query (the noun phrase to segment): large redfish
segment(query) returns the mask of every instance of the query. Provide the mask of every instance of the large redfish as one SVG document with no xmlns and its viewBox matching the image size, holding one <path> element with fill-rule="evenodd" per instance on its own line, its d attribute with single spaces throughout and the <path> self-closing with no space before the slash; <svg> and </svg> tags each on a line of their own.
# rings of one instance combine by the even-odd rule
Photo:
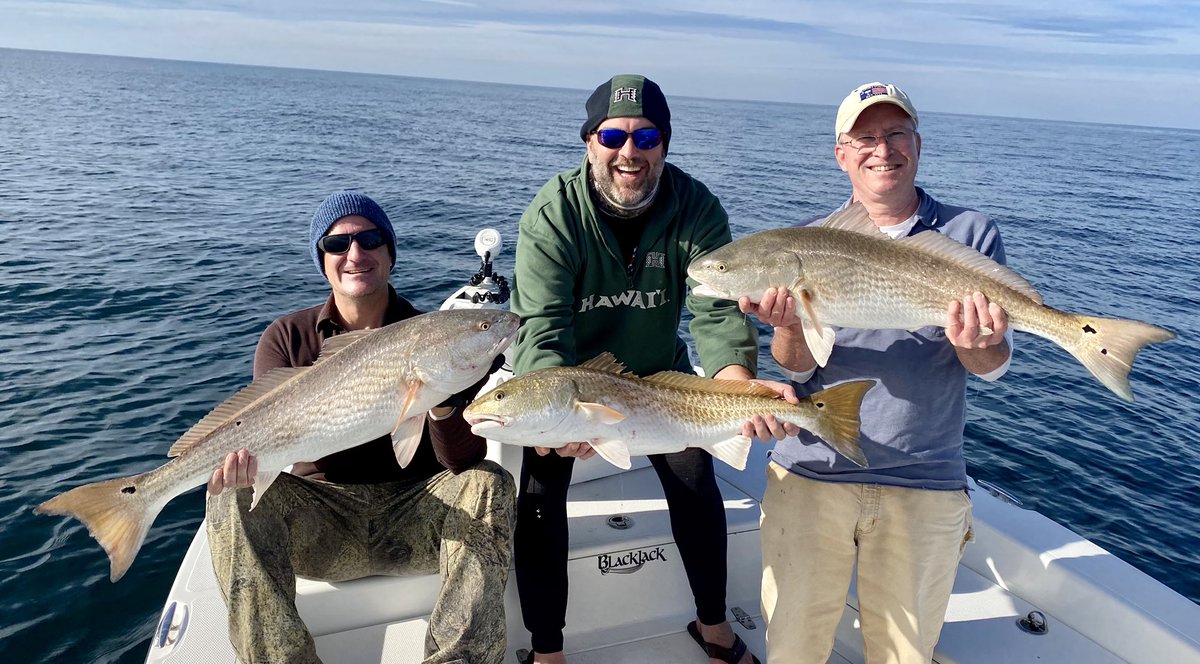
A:
<svg viewBox="0 0 1200 664">
<path fill-rule="evenodd" d="M 257 457 L 259 472 L 255 480 L 253 506 L 285 467 L 297 461 L 317 459 L 390 433 L 399 464 L 408 465 L 421 439 L 427 410 L 482 379 L 491 367 L 493 358 L 510 344 L 518 328 L 518 316 L 501 310 L 456 310 L 426 313 L 378 329 L 347 333 L 329 339 L 312 367 L 276 369 L 250 384 L 204 417 L 176 442 L 167 455 L 175 458 L 156 469 L 139 475 L 82 485 L 37 506 L 36 513 L 70 515 L 82 522 L 110 556 L 112 581 L 118 581 L 129 568 L 158 512 L 173 498 L 205 482 L 229 453 L 244 447 Z"/>
<path fill-rule="evenodd" d="M 477 434 L 508 444 L 557 448 L 571 442 L 586 441 L 605 459 L 620 468 L 631 468 L 631 456 L 677 452 L 689 447 L 698 447 L 735 468 L 744 470 L 752 439 L 740 434 L 743 423 L 755 415 L 770 415 L 813 432 L 843 456 L 864 467 L 868 463 L 859 445 L 859 412 L 864 393 L 874 385 L 874 381 L 850 381 L 811 395 L 796 404 L 787 403 L 766 387 L 743 381 L 715 380 L 672 371 L 660 372 L 642 379 L 629 372 L 607 351 L 577 367 L 550 367 L 509 380 L 474 400 L 462 413 Z"/>
<path fill-rule="evenodd" d="M 1011 328 L 1047 338 L 1071 353 L 1104 385 L 1127 402 L 1134 398 L 1127 378 L 1136 354 L 1147 344 L 1174 339 L 1174 332 L 1139 321 L 1071 313 L 1046 306 L 1037 290 L 1019 274 L 941 233 L 929 231 L 895 240 L 883 236 L 859 203 L 831 215 L 821 226 L 782 228 L 755 233 L 730 243 L 691 263 L 687 274 L 702 285 L 691 292 L 697 295 L 731 299 L 747 296 L 756 301 L 768 287 L 785 287 L 795 296 L 806 342 L 820 366 L 824 366 L 835 342 L 835 327 L 913 330 L 928 326 L 945 326 L 948 304 L 978 290 L 1006 311 Z"/>
</svg>

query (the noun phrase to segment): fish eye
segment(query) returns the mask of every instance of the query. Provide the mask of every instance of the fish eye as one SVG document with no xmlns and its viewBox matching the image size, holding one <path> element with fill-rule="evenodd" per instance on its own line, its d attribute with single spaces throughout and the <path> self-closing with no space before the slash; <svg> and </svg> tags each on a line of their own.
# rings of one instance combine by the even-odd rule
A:
<svg viewBox="0 0 1200 664">
<path fill-rule="evenodd" d="M 505 392 L 497 392 L 494 394 L 494 398 L 496 401 L 503 400 L 505 396 Z"/>
<path fill-rule="evenodd" d="M 720 262 L 715 265 L 715 269 L 719 272 L 727 272 L 728 268 L 726 264 L 722 262 Z"/>
<path fill-rule="evenodd" d="M 486 331 L 491 327 L 491 323 L 487 321 L 482 321 L 479 326 L 481 331 Z"/>
</svg>

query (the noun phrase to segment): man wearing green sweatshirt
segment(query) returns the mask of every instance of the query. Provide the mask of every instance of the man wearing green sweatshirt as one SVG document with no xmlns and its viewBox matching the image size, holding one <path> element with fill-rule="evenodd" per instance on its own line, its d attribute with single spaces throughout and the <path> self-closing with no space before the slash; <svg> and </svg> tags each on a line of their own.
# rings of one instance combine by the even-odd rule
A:
<svg viewBox="0 0 1200 664">
<path fill-rule="evenodd" d="M 717 198 L 704 185 L 665 160 L 671 136 L 670 112 L 660 87 L 641 75 L 617 75 L 597 88 L 586 104 L 587 116 L 580 133 L 588 152 L 580 167 L 557 176 L 544 185 L 520 219 L 512 310 L 523 319 L 514 354 L 516 375 L 552 366 L 575 366 L 607 350 L 641 377 L 666 369 L 693 373 L 688 348 L 678 333 L 684 302 L 693 314 L 690 329 L 704 374 L 723 379 L 753 379 L 757 364 L 758 331 L 741 314 L 734 302 L 689 297 L 686 268 L 690 262 L 731 241 L 728 217 Z M 526 448 L 519 490 L 515 551 L 516 574 L 525 625 L 531 631 L 532 653 L 528 661 L 537 664 L 562 664 L 567 591 L 567 530 L 566 499 L 574 458 L 588 458 L 595 453 L 585 441 L 556 450 Z M 750 664 L 757 661 L 726 622 L 726 522 L 711 455 L 690 447 L 682 452 L 649 457 L 664 487 L 676 543 L 696 602 L 697 618 L 687 629 L 715 663 Z M 745 425 L 742 432 L 766 440 L 798 431 L 758 417 Z M 793 402 L 791 388 L 773 382 L 772 387 Z"/>
</svg>

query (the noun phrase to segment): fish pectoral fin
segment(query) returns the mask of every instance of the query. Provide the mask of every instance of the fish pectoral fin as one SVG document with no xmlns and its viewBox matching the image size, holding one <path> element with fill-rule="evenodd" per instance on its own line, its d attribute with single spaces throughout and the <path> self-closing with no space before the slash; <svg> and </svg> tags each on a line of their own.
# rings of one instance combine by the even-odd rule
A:
<svg viewBox="0 0 1200 664">
<path fill-rule="evenodd" d="M 408 414 L 412 406 L 416 402 L 420 389 L 425 385 L 419 380 L 415 380 L 407 384 L 404 393 L 404 399 L 399 420 L 395 429 L 398 430 Z"/>
<path fill-rule="evenodd" d="M 586 420 L 590 422 L 597 422 L 605 425 L 609 425 L 618 423 L 625 419 L 624 415 L 618 411 L 602 404 L 589 402 L 580 402 L 576 404 L 576 408 L 581 411 Z"/>
<path fill-rule="evenodd" d="M 836 334 L 832 328 L 821 324 L 814 307 L 811 294 L 806 290 L 801 290 L 798 295 L 804 314 L 801 318 L 803 332 L 806 343 L 818 366 L 823 367 L 825 366 L 832 351 Z"/>
<path fill-rule="evenodd" d="M 393 450 L 397 461 L 402 468 L 406 467 L 412 460 L 421 441 L 426 417 L 413 417 L 399 422 L 391 435 Z"/>
<path fill-rule="evenodd" d="M 729 439 L 712 444 L 709 450 L 711 455 L 738 470 L 744 470 L 752 443 L 752 438 L 739 434 Z"/>
<path fill-rule="evenodd" d="M 589 442 L 592 448 L 596 450 L 597 454 L 610 463 L 624 470 L 629 470 L 631 467 L 631 462 L 629 450 L 627 445 L 623 440 L 609 439 L 594 439 Z"/>
<path fill-rule="evenodd" d="M 249 509 L 252 510 L 256 507 L 260 499 L 280 474 L 280 470 L 260 471 L 256 475 L 252 487 L 252 497 L 251 504 Z"/>
</svg>

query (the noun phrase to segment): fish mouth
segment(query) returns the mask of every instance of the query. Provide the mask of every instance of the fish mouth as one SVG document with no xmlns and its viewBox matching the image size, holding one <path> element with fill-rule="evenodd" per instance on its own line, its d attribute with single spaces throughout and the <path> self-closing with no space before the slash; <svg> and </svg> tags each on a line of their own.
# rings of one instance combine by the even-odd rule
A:
<svg viewBox="0 0 1200 664">
<path fill-rule="evenodd" d="M 507 333 L 498 339 L 496 341 L 492 348 L 491 353 L 494 356 L 507 349 L 515 339 L 519 330 L 519 319 L 513 321 L 511 325 L 512 329 Z"/>
<path fill-rule="evenodd" d="M 471 426 L 472 433 L 483 436 L 486 432 L 507 427 L 508 423 L 507 418 L 501 416 L 488 414 L 464 412 L 463 417 Z"/>
<path fill-rule="evenodd" d="M 508 348 L 508 347 L 515 338 L 516 334 L 516 330 L 505 336 L 495 343 L 489 352 L 490 355 L 494 356 L 499 354 Z"/>
<path fill-rule="evenodd" d="M 718 291 L 712 287 L 705 284 L 700 284 L 692 289 L 692 294 L 703 297 L 718 298 L 726 298 L 729 296 L 726 293 Z"/>
</svg>

